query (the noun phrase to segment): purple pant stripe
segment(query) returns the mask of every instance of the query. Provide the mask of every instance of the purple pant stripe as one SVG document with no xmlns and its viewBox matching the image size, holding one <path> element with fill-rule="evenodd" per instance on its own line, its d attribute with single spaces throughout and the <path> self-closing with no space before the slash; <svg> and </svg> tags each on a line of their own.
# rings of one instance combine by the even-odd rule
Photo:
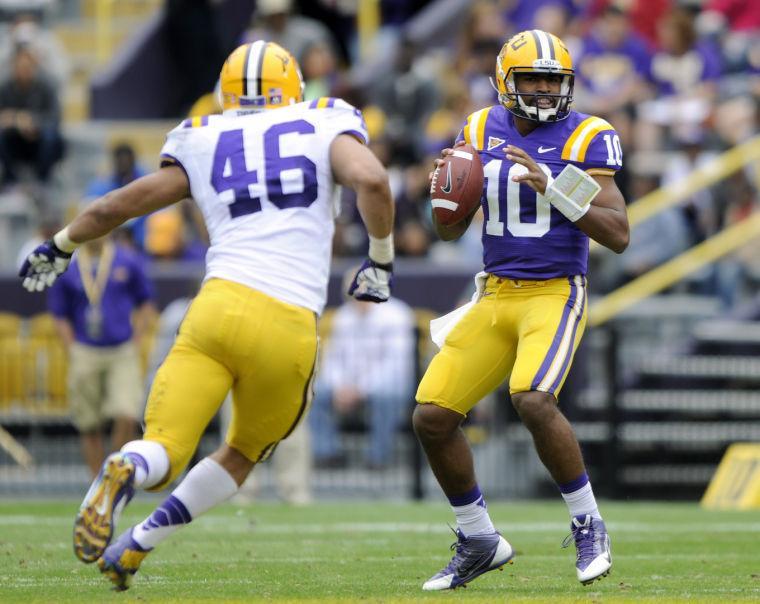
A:
<svg viewBox="0 0 760 604">
<path fill-rule="evenodd" d="M 582 296 L 581 305 L 578 316 L 573 327 L 570 343 L 570 347 L 562 365 L 562 367 L 555 381 L 549 391 L 552 394 L 558 389 L 563 377 L 564 376 L 573 354 L 573 348 L 578 327 L 581 322 L 585 308 L 586 299 L 585 292 L 585 279 L 578 294 Z"/>
<path fill-rule="evenodd" d="M 556 355 L 562 339 L 569 316 L 575 304 L 578 293 L 578 289 L 574 283 L 572 277 L 568 277 L 570 285 L 570 294 L 564 309 L 560 323 L 555 333 L 551 346 L 544 359 L 531 385 L 531 389 L 534 390 L 538 387 L 548 371 Z"/>
</svg>

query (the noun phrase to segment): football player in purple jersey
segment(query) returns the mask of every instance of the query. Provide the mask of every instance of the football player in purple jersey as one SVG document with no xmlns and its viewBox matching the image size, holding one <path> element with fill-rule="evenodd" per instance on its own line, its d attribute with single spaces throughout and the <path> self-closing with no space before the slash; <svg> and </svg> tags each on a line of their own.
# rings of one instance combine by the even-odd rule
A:
<svg viewBox="0 0 760 604">
<path fill-rule="evenodd" d="M 572 537 L 576 546 L 576 575 L 584 585 L 608 574 L 612 563 L 609 537 L 598 509 L 574 431 L 558 407 L 558 397 L 585 327 L 587 306 L 586 279 L 589 237 L 620 254 L 630 239 L 625 203 L 613 177 L 623 164 L 619 136 L 606 120 L 571 111 L 574 78 L 571 57 L 559 37 L 536 29 L 518 33 L 503 46 L 496 61 L 496 82 L 499 104 L 476 111 L 468 117 L 457 140 L 477 147 L 485 175 L 481 204 L 485 218 L 482 231 L 484 271 L 476 277 L 477 291 L 471 303 L 432 325 L 433 339 L 441 346 L 420 383 L 413 424 L 434 473 L 449 500 L 457 520 L 456 552 L 447 566 L 423 584 L 425 590 L 453 589 L 512 560 L 515 551 L 493 526 L 475 476 L 471 450 L 460 427 L 466 415 L 478 401 L 508 379 L 511 401 L 533 438 L 538 455 L 557 484 L 570 512 Z M 452 226 L 435 225 L 443 240 L 458 239 L 469 226 L 472 216 Z"/>
</svg>

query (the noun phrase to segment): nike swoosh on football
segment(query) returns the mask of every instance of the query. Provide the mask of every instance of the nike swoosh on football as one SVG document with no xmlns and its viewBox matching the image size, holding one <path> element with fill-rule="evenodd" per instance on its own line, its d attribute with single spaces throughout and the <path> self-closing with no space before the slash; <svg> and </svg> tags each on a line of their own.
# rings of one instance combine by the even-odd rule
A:
<svg viewBox="0 0 760 604">
<path fill-rule="evenodd" d="M 537 151 L 541 154 L 544 153 L 557 149 L 557 147 L 544 148 L 543 146 L 540 146 Z"/>
<path fill-rule="evenodd" d="M 451 192 L 452 188 L 451 173 L 451 169 L 449 165 L 447 163 L 447 175 L 446 182 L 445 186 L 441 187 L 442 192 L 447 194 Z"/>
</svg>

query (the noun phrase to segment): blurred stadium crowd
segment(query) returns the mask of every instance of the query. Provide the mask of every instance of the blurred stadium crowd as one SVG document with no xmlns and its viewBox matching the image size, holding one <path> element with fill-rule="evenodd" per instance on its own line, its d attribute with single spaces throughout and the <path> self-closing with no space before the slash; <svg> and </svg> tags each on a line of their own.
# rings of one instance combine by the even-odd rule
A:
<svg viewBox="0 0 760 604">
<path fill-rule="evenodd" d="M 380 2 L 380 24 L 370 41 L 358 38 L 357 2 L 296 2 L 292 0 L 258 0 L 239 42 L 266 37 L 289 47 L 299 59 L 306 81 L 306 99 L 339 95 L 362 109 L 372 137 L 372 148 L 389 168 L 397 209 L 397 254 L 444 262 L 480 263 L 479 229 L 473 227 L 456 245 L 437 242 L 429 222 L 427 174 L 438 151 L 452 142 L 469 112 L 497 102 L 490 80 L 499 48 L 514 33 L 531 27 L 551 31 L 564 40 L 574 57 L 576 72 L 574 109 L 607 118 L 620 133 L 625 160 L 619 184 L 629 202 L 665 184 L 677 181 L 724 150 L 758 133 L 760 88 L 760 14 L 755 3 L 738 0 L 514 0 Z M 56 196 L 54 163 L 64 155 L 60 103 L 71 67 L 62 46 L 45 24 L 63 11 L 57 2 L 45 0 L 33 4 L 7 0 L 0 3 L 5 19 L 0 45 L 0 153 L 3 197 L 21 190 L 38 203 L 39 239 L 63 218 L 62 200 Z M 635 232 L 630 248 L 606 278 L 596 279 L 597 290 L 608 290 L 662 262 L 752 212 L 758 201 L 757 182 L 741 171 L 716 188 L 703 191 L 679 207 L 661 213 Z M 210 89 L 227 50 L 209 25 L 212 2 L 168 3 L 162 9 L 177 16 L 171 38 L 188 69 L 187 112 L 194 114 L 216 111 Z M 131 224 L 123 239 L 150 258 L 201 259 L 205 248 L 202 223 L 189 204 Z M 737 286 L 760 271 L 750 249 L 699 278 L 693 287 L 717 287 L 729 307 L 736 301 Z M 84 200 L 125 183 L 144 172 L 128 140 L 113 148 L 110 172 L 90 183 L 79 183 Z M 336 256 L 361 256 L 368 245 L 353 204 L 345 203 L 334 244 Z M 443 24 L 444 36 L 427 36 L 447 10 L 454 20 Z M 30 165 L 26 181 L 19 185 L 18 163 Z"/>
<path fill-rule="evenodd" d="M 737 0 L 229 0 L 0 0 L 0 276 L 16 285 L 15 270 L 30 250 L 54 233 L 81 205 L 156 168 L 162 136 L 185 116 L 218 112 L 214 89 L 222 61 L 236 45 L 260 38 L 276 41 L 297 55 L 306 82 L 305 99 L 338 96 L 361 108 L 370 133 L 372 149 L 388 168 L 395 202 L 397 256 L 422 260 L 422 265 L 475 273 L 482 265 L 481 228 L 476 224 L 457 243 L 438 242 L 430 220 L 428 174 L 441 149 L 450 145 L 470 112 L 498 102 L 490 81 L 501 45 L 516 32 L 536 27 L 557 34 L 570 49 L 576 72 L 574 109 L 607 118 L 620 135 L 625 159 L 618 183 L 629 204 L 663 186 L 690 180 L 695 170 L 760 133 L 760 12 L 755 1 Z M 632 231 L 631 245 L 622 257 L 603 253 L 592 260 L 591 292 L 607 293 L 757 211 L 760 181 L 751 164 L 651 218 Z M 23 402 L 14 433 L 32 442 L 26 421 L 35 414 L 65 416 L 67 357 L 49 314 L 29 318 L 0 310 L 0 408 Z M 146 115 L 127 122 L 92 120 L 89 108 L 72 110 L 72 98 L 93 88 L 96 75 L 125 60 L 120 51 L 145 42 L 142 33 L 157 15 L 163 20 L 167 61 L 179 75 L 178 103 L 160 122 Z M 196 205 L 189 200 L 125 225 L 116 238 L 138 254 L 146 271 L 177 259 L 201 266 L 208 238 Z M 328 367 L 322 371 L 334 382 L 320 387 L 324 405 L 315 407 L 311 425 L 316 467 L 344 466 L 345 452 L 324 446 L 336 428 L 326 411 L 335 410 L 343 433 L 351 422 L 377 429 L 367 450 L 367 467 L 381 468 L 395 460 L 386 443 L 397 426 L 357 412 L 357 381 L 347 370 L 343 385 Z M 736 310 L 760 282 L 760 250 L 753 242 L 676 286 L 678 292 L 719 296 L 723 313 Z M 338 218 L 333 250 L 337 259 L 363 257 L 367 248 L 366 232 L 348 192 L 343 192 L 343 212 Z M 95 58 L 91 38 L 82 42 L 78 26 L 106 7 L 127 33 L 113 42 L 115 56 Z M 154 366 L 170 346 L 189 300 L 180 298 L 163 310 L 153 353 Z M 373 315 L 345 303 L 322 318 L 324 332 L 362 321 L 366 331 Z M 54 484 L 62 445 L 34 441 L 36 457 L 54 468 L 44 480 Z M 427 324 L 432 311 L 396 309 L 407 331 Z M 231 35 L 217 8 L 235 3 L 246 16 Z M 394 413 L 388 414 L 384 399 L 373 405 L 387 417 L 402 416 L 409 396 L 393 392 Z M 404 358 L 397 351 L 387 356 L 378 344 L 389 341 L 387 317 L 379 317 L 376 357 Z M 409 361 L 389 383 L 409 391 Z M 531 471 L 515 442 L 513 475 Z M 645 348 L 649 355 L 662 323 L 635 323 L 650 326 Z M 79 38 L 60 40 L 61 25 L 73 24 Z M 147 364 L 151 344 L 138 341 L 143 365 Z M 343 356 L 356 360 L 353 349 L 343 341 Z M 340 357 L 340 346 L 329 349 L 323 358 Z M 417 354 L 424 364 L 427 351 L 421 343 Z M 480 405 L 486 420 L 495 406 Z M 493 482 L 506 480 L 497 471 Z"/>
</svg>

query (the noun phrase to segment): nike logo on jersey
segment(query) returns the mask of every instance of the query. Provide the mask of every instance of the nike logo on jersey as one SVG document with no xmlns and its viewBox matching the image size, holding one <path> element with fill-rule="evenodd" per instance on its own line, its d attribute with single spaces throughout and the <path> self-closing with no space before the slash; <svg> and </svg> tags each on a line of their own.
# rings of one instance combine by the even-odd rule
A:
<svg viewBox="0 0 760 604">
<path fill-rule="evenodd" d="M 441 191 L 446 194 L 450 193 L 452 189 L 451 172 L 450 166 L 447 163 L 447 173 L 446 182 L 445 186 L 441 187 Z"/>
<path fill-rule="evenodd" d="M 557 147 L 551 147 L 545 148 L 542 146 L 540 146 L 537 151 L 538 151 L 539 154 L 547 153 L 548 152 L 557 149 Z"/>
<path fill-rule="evenodd" d="M 487 146 L 487 150 L 491 150 L 505 143 L 506 141 L 505 139 L 497 138 L 498 137 L 489 136 Z"/>
</svg>

